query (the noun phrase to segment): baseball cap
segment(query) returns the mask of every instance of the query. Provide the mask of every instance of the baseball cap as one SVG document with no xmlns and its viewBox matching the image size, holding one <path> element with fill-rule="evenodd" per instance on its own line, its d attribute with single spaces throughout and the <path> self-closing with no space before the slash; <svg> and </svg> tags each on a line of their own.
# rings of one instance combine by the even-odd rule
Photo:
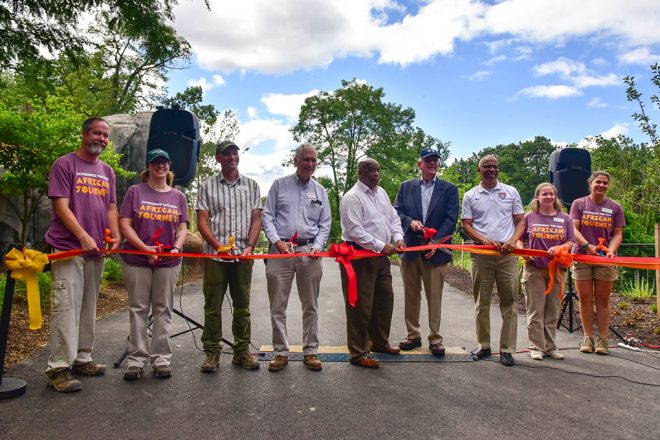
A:
<svg viewBox="0 0 660 440">
<path fill-rule="evenodd" d="M 216 153 L 224 152 L 227 148 L 232 147 L 236 147 L 234 148 L 241 149 L 232 141 L 227 140 L 219 143 L 216 148 Z"/>
<path fill-rule="evenodd" d="M 431 157 L 435 157 L 439 158 L 440 157 L 439 153 L 435 150 L 431 149 L 425 149 L 421 151 L 419 156 L 421 159 L 425 159 Z"/>
<path fill-rule="evenodd" d="M 169 154 L 165 151 L 159 148 L 157 148 L 147 152 L 146 157 L 146 163 L 148 164 L 155 160 L 155 159 L 159 157 L 163 157 L 169 161 L 171 160 Z"/>
</svg>

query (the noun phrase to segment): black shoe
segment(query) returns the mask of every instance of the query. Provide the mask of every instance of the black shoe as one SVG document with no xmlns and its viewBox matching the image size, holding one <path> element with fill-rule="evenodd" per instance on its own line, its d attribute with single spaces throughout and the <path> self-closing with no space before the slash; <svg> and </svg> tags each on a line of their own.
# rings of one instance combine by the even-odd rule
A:
<svg viewBox="0 0 660 440">
<path fill-rule="evenodd" d="M 503 352 L 500 355 L 500 363 L 505 366 L 511 366 L 515 365 L 515 361 L 511 353 Z"/>
<path fill-rule="evenodd" d="M 492 353 L 490 348 L 480 348 L 472 351 L 471 354 L 477 358 L 478 359 L 483 359 L 483 358 L 491 356 Z"/>
</svg>

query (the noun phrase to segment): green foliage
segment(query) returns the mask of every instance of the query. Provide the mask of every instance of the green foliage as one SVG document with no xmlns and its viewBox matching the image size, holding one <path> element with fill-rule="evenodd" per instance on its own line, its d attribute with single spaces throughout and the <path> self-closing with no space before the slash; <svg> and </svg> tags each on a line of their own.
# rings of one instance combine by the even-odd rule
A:
<svg viewBox="0 0 660 440">
<path fill-rule="evenodd" d="M 121 264 L 118 259 L 114 258 L 106 258 L 103 273 L 103 280 L 113 282 L 121 282 L 123 279 L 123 275 L 121 269 Z"/>
<path fill-rule="evenodd" d="M 652 312 L 657 314 L 658 310 L 658 308 L 657 303 L 654 303 L 650 305 L 650 309 Z M 658 332 L 656 332 L 656 334 L 660 334 L 660 331 Z M 660 330 L 660 328 L 659 326 L 657 329 Z"/>
<path fill-rule="evenodd" d="M 178 0 L 25 0 L 19 1 L 14 0 L 0 2 L 0 28 L 2 32 L 0 40 L 0 65 L 14 67 L 26 61 L 31 62 L 44 60 L 44 48 L 47 53 L 63 52 L 75 59 L 84 53 L 84 47 L 93 44 L 93 40 L 76 26 L 80 18 L 102 10 L 112 11 L 111 21 L 103 21 L 97 25 L 101 28 L 120 28 L 123 34 L 130 38 L 143 40 L 143 51 L 147 57 L 152 57 L 156 53 L 169 51 L 164 45 L 162 35 L 174 18 L 172 10 Z M 208 7 L 208 0 L 203 0 Z"/>
<path fill-rule="evenodd" d="M 41 272 L 37 274 L 37 279 L 40 295 L 40 303 L 42 307 L 49 306 L 51 294 L 51 279 L 50 272 Z M 27 302 L 25 283 L 22 281 L 15 281 L 13 301 L 19 300 L 23 302 Z M 0 277 L 0 309 L 4 301 L 6 285 L 6 274 L 2 274 Z"/>
<path fill-rule="evenodd" d="M 479 183 L 480 179 L 477 169 L 480 158 L 486 155 L 495 155 L 498 159 L 500 169 L 499 180 L 513 186 L 519 191 L 523 204 L 529 203 L 533 198 L 534 191 L 537 185 L 547 180 L 547 171 L 550 155 L 556 148 L 548 138 L 537 136 L 534 140 L 485 148 L 466 159 L 456 159 L 452 165 L 442 174 L 443 178 L 457 185 L 459 189 L 459 195 L 462 199 L 465 192 Z"/>
<path fill-rule="evenodd" d="M 642 301 L 647 300 L 653 297 L 655 293 L 655 287 L 653 283 L 648 281 L 644 278 L 636 278 L 623 283 L 622 294 L 627 298 L 631 300 L 638 301 Z"/>
</svg>

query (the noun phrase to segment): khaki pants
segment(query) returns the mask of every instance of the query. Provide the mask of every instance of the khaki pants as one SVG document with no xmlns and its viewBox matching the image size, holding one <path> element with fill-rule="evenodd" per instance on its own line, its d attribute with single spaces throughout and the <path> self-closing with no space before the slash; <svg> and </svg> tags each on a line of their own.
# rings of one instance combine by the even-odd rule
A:
<svg viewBox="0 0 660 440">
<path fill-rule="evenodd" d="M 136 366 L 142 368 L 148 361 L 154 367 L 164 365 L 169 365 L 172 354 L 169 338 L 170 333 L 174 291 L 180 270 L 182 264 L 172 267 L 146 267 L 132 265 L 122 261 L 122 269 L 124 282 L 128 291 L 130 329 L 128 348 L 128 366 Z M 150 344 L 147 333 L 148 321 L 150 310 L 152 317 L 152 335 Z"/>
<path fill-rule="evenodd" d="M 287 337 L 286 312 L 294 276 L 295 276 L 298 294 L 301 302 L 303 315 L 303 355 L 317 354 L 319 342 L 318 335 L 318 300 L 320 284 L 322 273 L 322 263 L 320 259 L 313 259 L 309 257 L 299 257 L 295 258 L 273 259 L 268 261 L 266 268 L 267 287 L 270 303 L 270 307 L 274 353 L 288 357 L 289 349 Z M 310 252 L 312 244 L 297 247 L 295 252 Z M 272 245 L 269 253 L 278 253 L 277 249 Z"/>
<path fill-rule="evenodd" d="M 48 359 L 47 374 L 70 368 L 76 361 L 84 363 L 91 361 L 91 353 L 93 349 L 95 336 L 96 304 L 100 288 L 105 260 L 101 257 L 87 258 L 77 256 L 73 258 L 53 261 L 51 267 L 52 274 L 51 291 L 51 315 L 49 329 L 49 343 L 51 351 Z"/>
<path fill-rule="evenodd" d="M 430 345 L 443 342 L 443 338 L 440 332 L 443 287 L 447 271 L 447 264 L 435 265 L 420 256 L 412 260 L 400 259 L 400 265 L 404 288 L 405 310 L 405 320 L 407 331 L 407 338 L 414 339 L 421 337 L 421 330 L 419 320 L 421 305 L 421 290 L 423 285 L 428 307 L 429 332 L 428 339 Z"/>
<path fill-rule="evenodd" d="M 500 334 L 500 352 L 515 353 L 517 338 L 517 316 L 515 308 L 515 301 L 518 291 L 518 272 L 517 257 L 508 255 L 486 255 L 472 254 L 471 258 L 472 270 L 473 292 L 475 303 L 476 327 L 477 339 L 482 348 L 490 348 L 490 313 L 491 297 L 494 284 L 497 284 L 497 293 L 499 297 L 499 304 L 503 322 Z"/>
<path fill-rule="evenodd" d="M 528 336 L 530 343 L 530 348 L 546 352 L 556 350 L 556 342 L 557 322 L 559 318 L 560 306 L 559 290 L 560 284 L 556 277 L 553 289 L 548 295 L 544 294 L 549 282 L 549 274 L 547 269 L 541 269 L 529 264 L 524 264 L 523 283 L 526 303 Z M 565 279 L 566 271 L 562 270 L 562 279 Z"/>
</svg>

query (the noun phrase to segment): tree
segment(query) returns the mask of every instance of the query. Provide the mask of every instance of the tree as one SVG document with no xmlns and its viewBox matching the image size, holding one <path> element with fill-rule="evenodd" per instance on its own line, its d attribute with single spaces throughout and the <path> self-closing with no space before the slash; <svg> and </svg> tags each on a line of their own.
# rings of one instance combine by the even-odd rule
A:
<svg viewBox="0 0 660 440">
<path fill-rule="evenodd" d="M 296 142 L 309 142 L 318 149 L 319 164 L 329 166 L 332 174 L 329 180 L 325 180 L 336 219 L 340 198 L 357 180 L 357 165 L 360 159 L 368 157 L 378 160 L 381 165 L 381 184 L 393 198 L 400 182 L 417 174 L 415 163 L 421 149 L 431 147 L 439 149 L 442 163 L 448 156 L 447 146 L 437 139 L 427 135 L 419 128 L 414 128 L 415 113 L 413 109 L 383 101 L 385 94 L 382 88 L 374 88 L 370 85 L 355 79 L 351 81 L 342 81 L 342 87 L 332 92 L 323 92 L 307 98 L 301 108 L 298 122 L 291 130 Z"/>
<path fill-rule="evenodd" d="M 95 13 L 100 10 L 112 11 L 115 16 L 115 22 L 108 24 L 122 26 L 127 37 L 145 39 L 147 47 L 157 50 L 159 37 L 158 29 L 174 19 L 172 11 L 178 0 L 0 0 L 0 65 L 12 68 L 24 61 L 44 60 L 42 53 L 43 48 L 50 54 L 65 53 L 75 58 L 82 54 L 91 40 L 77 29 L 79 18 L 85 14 Z M 205 4 L 209 8 L 208 0 L 204 0 Z"/>
<path fill-rule="evenodd" d="M 549 156 L 557 147 L 553 145 L 549 139 L 538 135 L 534 140 L 485 148 L 466 159 L 456 159 L 442 176 L 457 185 L 461 196 L 468 190 L 478 184 L 480 180 L 477 170 L 480 158 L 486 155 L 496 155 L 500 168 L 499 180 L 517 188 L 524 204 L 531 202 L 537 184 L 547 181 Z"/>
</svg>

